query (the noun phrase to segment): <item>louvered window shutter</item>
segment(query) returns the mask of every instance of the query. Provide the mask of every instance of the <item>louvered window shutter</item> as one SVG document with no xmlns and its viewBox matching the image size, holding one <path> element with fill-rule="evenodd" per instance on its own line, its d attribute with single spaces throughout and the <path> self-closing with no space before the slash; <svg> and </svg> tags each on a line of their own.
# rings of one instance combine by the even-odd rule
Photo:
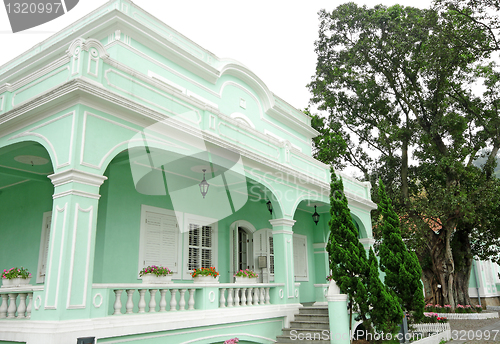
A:
<svg viewBox="0 0 500 344">
<path fill-rule="evenodd" d="M 144 266 L 159 265 L 167 267 L 174 272 L 178 271 L 178 235 L 177 221 L 174 215 L 161 214 L 147 211 L 144 238 Z"/>
<path fill-rule="evenodd" d="M 269 271 L 271 275 L 274 275 L 274 255 L 273 238 L 272 233 L 269 233 Z"/>
<path fill-rule="evenodd" d="M 198 268 L 203 267 L 207 268 L 213 266 L 213 231 L 211 226 L 200 226 L 200 225 L 191 223 L 189 226 L 188 243 L 188 270 L 192 271 Z"/>
</svg>

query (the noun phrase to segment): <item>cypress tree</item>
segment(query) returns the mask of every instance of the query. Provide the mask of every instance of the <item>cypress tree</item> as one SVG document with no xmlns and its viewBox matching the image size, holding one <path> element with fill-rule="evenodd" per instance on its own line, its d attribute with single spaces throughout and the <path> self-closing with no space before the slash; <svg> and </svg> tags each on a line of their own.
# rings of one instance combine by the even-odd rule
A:
<svg viewBox="0 0 500 344">
<path fill-rule="evenodd" d="M 368 302 L 373 307 L 370 311 L 370 319 L 374 325 L 378 332 L 389 333 L 394 333 L 397 329 L 403 317 L 403 312 L 398 302 L 397 296 L 382 283 L 379 277 L 379 271 L 378 262 L 372 248 L 370 246 L 369 255 L 369 260 L 368 291 L 369 295 Z"/>
<path fill-rule="evenodd" d="M 343 294 L 347 294 L 349 299 L 350 325 L 351 329 L 353 307 L 357 307 L 358 317 L 362 321 L 366 329 L 370 330 L 373 326 L 380 330 L 393 330 L 393 322 L 401 322 L 402 313 L 398 303 L 391 292 L 387 290 L 380 280 L 377 260 L 374 256 L 369 262 L 365 249 L 358 239 L 358 231 L 352 219 L 344 191 L 342 180 L 335 175 L 331 168 L 330 211 L 331 218 L 329 222 L 330 232 L 329 241 L 327 245 L 327 250 L 329 254 L 332 276 Z"/>
<path fill-rule="evenodd" d="M 379 179 L 379 201 L 378 208 L 382 217 L 381 226 L 382 238 L 382 242 L 379 249 L 380 253 L 380 265 L 381 271 L 385 272 L 385 283 L 397 296 L 404 310 L 414 312 L 417 319 L 422 318 L 425 305 L 421 280 L 422 271 L 415 252 L 409 252 L 406 247 L 402 239 L 400 227 L 399 219 L 392 206 L 391 200 L 387 197 L 383 183 Z"/>
</svg>

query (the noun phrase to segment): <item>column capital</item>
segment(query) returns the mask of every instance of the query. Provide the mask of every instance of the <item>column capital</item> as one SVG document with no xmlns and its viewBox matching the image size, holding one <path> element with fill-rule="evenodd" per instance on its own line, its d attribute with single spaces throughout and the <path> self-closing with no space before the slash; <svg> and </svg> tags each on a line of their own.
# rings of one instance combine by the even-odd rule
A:
<svg viewBox="0 0 500 344">
<path fill-rule="evenodd" d="M 346 294 L 337 294 L 335 295 L 327 295 L 327 298 L 326 296 L 327 301 L 332 302 L 340 301 L 344 302 L 348 300 L 348 295 Z"/>
<path fill-rule="evenodd" d="M 282 226 L 291 227 L 295 224 L 296 220 L 287 219 L 283 218 L 279 218 L 281 219 L 273 219 L 269 220 L 269 221 L 273 227 Z"/>
<path fill-rule="evenodd" d="M 48 176 L 52 182 L 55 187 L 63 185 L 68 183 L 75 182 L 92 186 L 100 187 L 107 178 L 106 176 L 99 175 L 81 171 L 73 169 L 69 169 L 62 172 L 52 174 Z"/>
<path fill-rule="evenodd" d="M 360 238 L 359 241 L 361 243 L 365 246 L 373 246 L 375 244 L 376 240 L 372 238 Z"/>
</svg>

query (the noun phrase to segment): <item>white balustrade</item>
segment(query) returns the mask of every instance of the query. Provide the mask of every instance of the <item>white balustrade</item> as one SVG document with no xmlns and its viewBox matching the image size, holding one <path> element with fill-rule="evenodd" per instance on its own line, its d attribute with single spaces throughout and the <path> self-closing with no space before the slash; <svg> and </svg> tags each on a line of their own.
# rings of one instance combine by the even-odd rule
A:
<svg viewBox="0 0 500 344">
<path fill-rule="evenodd" d="M 0 288 L 0 319 L 28 319 L 31 317 L 33 298 L 33 291 L 43 290 L 43 286 L 30 286 L 26 287 L 4 288 Z"/>
<path fill-rule="evenodd" d="M 184 311 L 191 311 L 197 309 L 195 303 L 199 296 L 195 297 L 200 292 L 206 293 L 205 288 L 217 288 L 215 298 L 219 308 L 233 308 L 231 307 L 271 305 L 270 292 L 271 288 L 282 286 L 274 283 L 261 283 L 250 285 L 240 285 L 232 283 L 222 283 L 218 285 L 203 285 L 174 283 L 161 285 L 141 284 L 95 284 L 93 288 L 104 288 L 113 290 L 115 298 L 109 301 L 113 305 L 112 316 L 127 314 Z M 14 309 L 8 308 L 11 303 L 8 294 L 1 295 L 6 300 L 0 306 L 0 318 L 13 317 Z M 25 292 L 18 301 L 21 310 L 26 310 L 26 316 L 29 317 L 28 309 L 31 309 L 32 296 Z M 126 295 L 125 311 L 122 310 Z M 26 301 L 27 305 L 23 306 Z"/>
<path fill-rule="evenodd" d="M 224 284 L 224 288 L 220 288 L 220 295 L 219 300 L 220 308 L 256 305 L 270 305 L 270 289 L 269 284 L 264 285 L 260 284 L 254 285 L 251 287 L 232 285 L 228 287 L 229 284 Z"/>
</svg>

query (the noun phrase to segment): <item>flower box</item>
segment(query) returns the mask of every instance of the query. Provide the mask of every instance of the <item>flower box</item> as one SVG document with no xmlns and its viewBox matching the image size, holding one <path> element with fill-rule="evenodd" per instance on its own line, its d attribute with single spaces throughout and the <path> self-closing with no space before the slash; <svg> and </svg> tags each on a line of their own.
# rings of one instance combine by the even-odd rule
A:
<svg viewBox="0 0 500 344">
<path fill-rule="evenodd" d="M 254 278 L 240 276 L 236 276 L 235 279 L 235 283 L 238 284 L 253 284 L 258 283 L 258 277 L 252 277 Z"/>
<path fill-rule="evenodd" d="M 173 283 L 172 280 L 172 275 L 160 276 L 155 275 L 155 274 L 150 273 L 142 276 L 142 283 L 147 284 L 164 284 Z"/>
<path fill-rule="evenodd" d="M 20 287 L 24 286 L 29 285 L 31 278 L 21 278 L 5 279 L 6 278 L 2 279 L 2 287 Z"/>
<path fill-rule="evenodd" d="M 209 275 L 205 276 L 202 275 L 198 276 L 193 277 L 193 283 L 201 284 L 204 283 L 219 283 L 218 276 L 214 278 L 213 276 Z"/>
</svg>

